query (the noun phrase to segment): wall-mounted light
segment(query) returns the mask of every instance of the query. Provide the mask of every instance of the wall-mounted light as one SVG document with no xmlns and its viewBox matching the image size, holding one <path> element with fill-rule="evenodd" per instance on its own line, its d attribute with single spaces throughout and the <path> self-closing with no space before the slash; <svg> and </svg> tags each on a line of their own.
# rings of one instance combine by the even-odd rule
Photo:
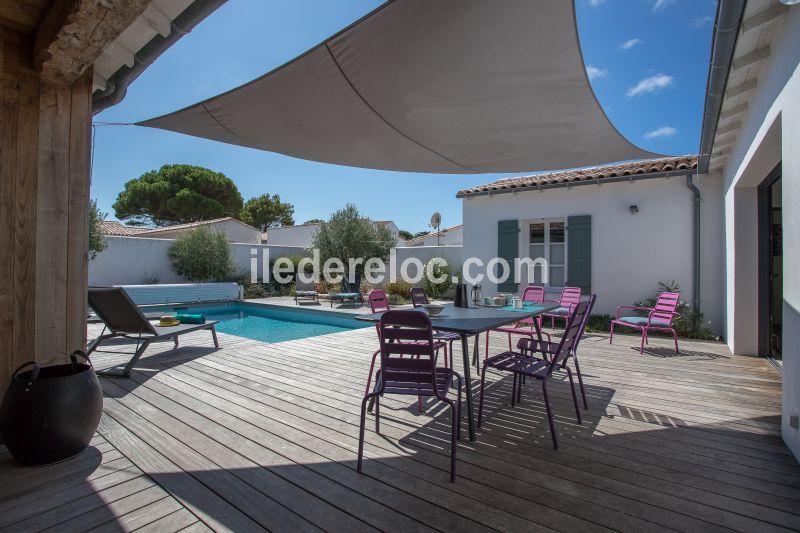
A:
<svg viewBox="0 0 800 533">
<path fill-rule="evenodd" d="M 639 209 L 637 205 L 630 205 L 629 208 L 630 213 L 633 215 L 637 214 L 639 211 Z"/>
<path fill-rule="evenodd" d="M 783 5 L 791 6 L 795 5 L 800 4 L 800 0 L 780 0 L 780 3 L 785 4 Z"/>
</svg>

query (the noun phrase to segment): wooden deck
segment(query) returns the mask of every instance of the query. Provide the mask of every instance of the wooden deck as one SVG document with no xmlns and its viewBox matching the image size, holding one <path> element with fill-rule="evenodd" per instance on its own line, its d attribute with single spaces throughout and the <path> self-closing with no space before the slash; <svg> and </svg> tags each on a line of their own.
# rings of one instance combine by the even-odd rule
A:
<svg viewBox="0 0 800 533">
<path fill-rule="evenodd" d="M 583 531 L 604 530 L 763 531 L 800 529 L 800 467 L 779 438 L 780 377 L 765 360 L 733 356 L 719 343 L 683 342 L 680 356 L 669 350 L 669 341 L 654 341 L 651 351 L 639 356 L 637 338 L 622 335 L 609 347 L 606 335 L 592 335 L 583 340 L 580 357 L 591 403 L 582 425 L 576 423 L 567 384 L 558 381 L 552 392 L 561 449 L 553 451 L 537 383 L 526 385 L 522 406 L 509 407 L 510 379 L 492 374 L 483 425 L 476 442 L 461 441 L 458 452 L 458 480 L 449 483 L 448 414 L 435 404 L 418 415 L 413 397 L 386 398 L 382 403 L 382 434 L 376 435 L 368 422 L 364 475 L 355 471 L 359 405 L 371 353 L 376 345 L 373 328 L 270 345 L 220 334 L 222 349 L 213 351 L 208 333 L 196 333 L 173 352 L 170 344 L 153 345 L 131 380 L 103 379 L 106 412 L 92 448 L 72 461 L 40 469 L 22 468 L 0 453 L 0 530 L 27 531 L 54 528 L 64 531 L 92 529 L 174 531 L 187 529 L 300 531 L 424 530 Z M 115 356 L 96 356 L 97 366 L 111 365 Z M 494 350 L 503 348 L 503 337 L 495 335 Z"/>
</svg>

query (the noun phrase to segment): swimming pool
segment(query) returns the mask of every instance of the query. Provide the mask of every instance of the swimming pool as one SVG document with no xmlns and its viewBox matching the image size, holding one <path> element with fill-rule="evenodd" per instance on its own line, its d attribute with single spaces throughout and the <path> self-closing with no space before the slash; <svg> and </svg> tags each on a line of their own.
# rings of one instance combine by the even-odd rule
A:
<svg viewBox="0 0 800 533">
<path fill-rule="evenodd" d="M 306 309 L 296 309 L 279 306 L 242 302 L 218 304 L 179 306 L 161 306 L 145 309 L 149 311 L 162 311 L 166 313 L 185 312 L 202 314 L 209 320 L 219 320 L 217 331 L 246 338 L 272 343 L 299 339 L 369 327 L 369 325 L 357 321 L 348 314 Z"/>
</svg>

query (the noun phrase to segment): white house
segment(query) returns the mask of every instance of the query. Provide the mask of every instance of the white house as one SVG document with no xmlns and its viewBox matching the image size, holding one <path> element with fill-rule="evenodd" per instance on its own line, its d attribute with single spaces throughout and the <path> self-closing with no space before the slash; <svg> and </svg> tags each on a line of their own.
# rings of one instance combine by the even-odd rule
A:
<svg viewBox="0 0 800 533">
<path fill-rule="evenodd" d="M 783 374 L 782 436 L 795 455 L 800 457 L 800 258 L 800 7 L 775 0 L 751 0 L 720 3 L 713 41 L 699 157 L 680 157 L 507 179 L 463 190 L 464 258 L 545 256 L 549 261 L 549 287 L 556 293 L 563 285 L 573 285 L 598 294 L 597 312 L 611 313 L 619 305 L 630 304 L 657 291 L 656 282 L 675 280 L 681 285 L 683 298 L 701 309 L 735 354 L 768 357 Z M 519 291 L 521 286 L 511 283 L 497 287 L 485 282 L 484 291 Z"/>
<path fill-rule="evenodd" d="M 405 241 L 405 246 L 413 247 L 422 246 L 460 245 L 463 245 L 463 225 L 459 225 L 444 229 L 438 232 L 434 232 L 411 239 Z"/>
<path fill-rule="evenodd" d="M 464 258 L 479 257 L 486 263 L 491 257 L 502 257 L 512 263 L 515 258 L 545 258 L 550 266 L 547 286 L 555 298 L 565 285 L 581 287 L 586 293 L 595 292 L 598 296 L 595 312 L 612 314 L 619 305 L 629 305 L 657 293 L 659 281 L 677 281 L 687 302 L 694 301 L 694 217 L 695 195 L 692 186 L 697 186 L 703 199 L 700 217 L 701 243 L 699 289 L 699 303 L 716 332 L 723 331 L 722 301 L 723 283 L 719 273 L 723 267 L 721 178 L 717 176 L 694 177 L 698 157 L 689 156 L 536 175 L 502 180 L 460 191 L 458 196 L 463 198 Z M 528 283 L 542 283 L 542 268 L 534 269 L 535 280 L 528 279 L 528 270 L 522 268 L 520 285 L 510 282 L 498 287 L 484 281 L 483 292 L 518 292 Z"/>
<path fill-rule="evenodd" d="M 800 6 L 789 7 L 773 0 L 749 0 L 743 9 L 722 12 L 718 18 L 717 28 L 738 27 L 738 32 L 719 32 L 715 34 L 701 143 L 699 170 L 721 178 L 724 210 L 724 233 L 718 237 L 724 244 L 724 265 L 718 275 L 725 281 L 724 308 L 726 342 L 734 353 L 769 356 L 783 372 L 782 405 L 782 436 L 796 457 L 800 457 L 800 308 L 800 118 Z"/>
<path fill-rule="evenodd" d="M 261 244 L 261 231 L 232 217 L 226 217 L 204 221 L 154 228 L 147 228 L 127 226 L 115 221 L 105 221 L 101 223 L 103 233 L 108 236 L 120 236 L 165 239 L 174 239 L 200 226 L 205 226 L 217 231 L 224 233 L 230 242 L 248 244 Z"/>
<path fill-rule="evenodd" d="M 298 246 L 306 249 L 311 247 L 314 238 L 321 225 L 317 223 L 312 224 L 306 224 L 273 228 L 262 234 L 261 238 L 263 243 L 278 245 L 294 246 Z"/>
</svg>

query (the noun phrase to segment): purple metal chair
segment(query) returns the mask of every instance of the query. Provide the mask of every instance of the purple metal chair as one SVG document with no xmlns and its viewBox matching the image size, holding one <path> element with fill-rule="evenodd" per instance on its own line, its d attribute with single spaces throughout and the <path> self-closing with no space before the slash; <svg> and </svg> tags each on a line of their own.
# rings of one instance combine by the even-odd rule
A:
<svg viewBox="0 0 800 533">
<path fill-rule="evenodd" d="M 453 354 L 453 342 L 460 340 L 460 336 L 456 333 L 446 332 L 434 331 L 434 340 L 448 343 L 444 350 L 444 363 L 445 367 L 449 367 L 448 354 Z M 411 298 L 413 306 L 417 308 L 430 302 L 423 288 L 418 287 L 411 288 Z"/>
<path fill-rule="evenodd" d="M 389 299 L 385 291 L 376 289 L 369 292 L 367 297 L 372 313 L 379 313 L 391 310 Z M 367 384 L 366 385 L 365 394 L 370 393 L 371 381 L 377 356 L 380 352 L 380 348 L 373 353 L 371 362 Z M 437 351 L 442 348 L 444 352 L 445 364 L 447 367 L 448 355 L 448 351 L 447 343 L 443 341 L 438 341 L 434 343 L 434 349 Z M 422 400 L 420 396 L 418 403 L 418 410 L 422 412 Z M 376 331 L 380 341 L 380 326 L 376 323 Z"/>
<path fill-rule="evenodd" d="M 642 354 L 645 343 L 650 343 L 648 338 L 650 330 L 659 331 L 669 331 L 674 339 L 676 353 L 679 353 L 677 332 L 672 326 L 672 321 L 677 314 L 676 310 L 680 299 L 680 293 L 664 292 L 660 293 L 654 308 L 631 306 L 619 306 L 615 316 L 611 323 L 609 344 L 613 342 L 614 325 L 617 325 L 641 330 L 642 336 L 640 350 Z M 639 316 L 621 316 L 622 309 L 629 309 L 649 312 L 647 317 Z"/>
<path fill-rule="evenodd" d="M 560 307 L 547 313 L 544 313 L 543 316 L 548 316 L 551 320 L 551 328 L 555 330 L 555 319 L 558 318 L 568 320 L 577 305 L 581 299 L 581 289 L 577 287 L 565 287 L 562 292 L 559 300 L 544 300 L 547 302 L 558 303 Z"/>
<path fill-rule="evenodd" d="M 456 443 L 460 436 L 460 428 L 462 385 L 462 378 L 450 368 L 436 368 L 436 352 L 431 321 L 424 312 L 408 310 L 410 311 L 387 311 L 382 315 L 379 326 L 381 365 L 376 376 L 377 382 L 376 390 L 365 395 L 362 402 L 361 411 L 357 471 L 362 472 L 364 437 L 367 405 L 371 399 L 375 399 L 375 431 L 380 433 L 380 399 L 385 394 L 391 394 L 434 397 L 450 406 L 451 416 L 451 481 L 455 481 L 456 463 Z M 446 397 L 455 378 L 457 385 L 457 403 Z"/>
<path fill-rule="evenodd" d="M 582 301 L 577 304 L 568 319 L 563 335 L 550 360 L 545 360 L 533 357 L 526 353 L 510 351 L 499 354 L 490 358 L 485 362 L 481 376 L 481 393 L 478 417 L 478 428 L 482 422 L 482 415 L 485 393 L 485 385 L 486 369 L 491 368 L 500 371 L 513 373 L 512 396 L 511 400 L 512 406 L 521 399 L 522 377 L 534 378 L 541 381 L 544 401 L 548 417 L 549 425 L 554 448 L 558 450 L 558 440 L 551 408 L 547 392 L 547 382 L 558 368 L 566 370 L 569 380 L 578 423 L 582 424 L 582 420 L 576 394 L 571 370 L 566 362 L 573 352 L 574 347 L 580 339 L 581 326 L 588 315 L 590 305 L 590 301 Z M 530 339 L 523 338 L 518 343 L 530 344 Z"/>
<path fill-rule="evenodd" d="M 577 375 L 584 406 L 588 410 L 588 403 L 584 385 L 577 355 L 577 349 L 581 339 L 583 338 L 584 332 L 597 298 L 597 294 L 591 294 L 588 299 L 589 307 L 583 321 L 581 323 L 578 337 L 573 346 L 568 358 L 563 362 L 562 369 L 568 364 L 570 359 L 574 361 L 575 371 Z M 526 339 L 518 340 L 517 347 L 523 355 L 528 355 L 532 357 L 538 357 L 543 352 L 547 355 L 552 357 L 558 350 L 559 343 L 545 342 L 540 346 L 536 338 Z"/>
<path fill-rule="evenodd" d="M 485 358 L 488 358 L 489 348 L 489 336 L 492 331 L 504 333 L 508 333 L 508 339 L 509 351 L 512 351 L 512 335 L 522 335 L 527 337 L 534 338 L 535 333 L 534 326 L 534 318 L 527 318 L 518 322 L 512 326 L 506 326 L 487 331 L 485 337 Z M 531 285 L 524 289 L 522 298 L 523 302 L 540 303 L 544 303 L 545 287 Z M 535 317 L 541 332 L 542 326 L 542 320 L 541 315 Z M 542 331 L 542 335 L 547 337 L 548 343 L 550 340 L 550 335 Z"/>
</svg>

